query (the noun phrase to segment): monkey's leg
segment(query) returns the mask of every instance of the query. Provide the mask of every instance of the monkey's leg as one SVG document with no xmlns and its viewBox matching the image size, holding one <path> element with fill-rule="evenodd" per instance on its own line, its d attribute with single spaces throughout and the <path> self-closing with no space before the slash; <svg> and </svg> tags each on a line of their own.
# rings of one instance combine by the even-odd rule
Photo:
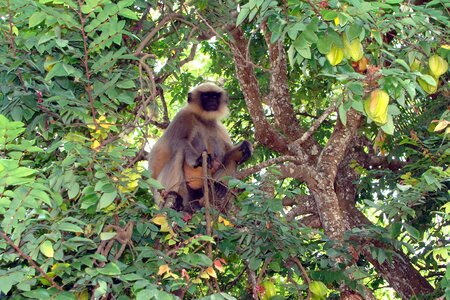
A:
<svg viewBox="0 0 450 300">
<path fill-rule="evenodd" d="M 253 153 L 253 149 L 251 143 L 247 141 L 243 141 L 243 142 L 226 153 L 223 160 L 223 166 L 213 175 L 216 180 L 214 184 L 216 195 L 220 198 L 224 197 L 228 191 L 227 182 L 221 178 L 228 176 L 234 176 L 236 172 L 238 165 L 243 163 L 249 159 Z"/>
</svg>

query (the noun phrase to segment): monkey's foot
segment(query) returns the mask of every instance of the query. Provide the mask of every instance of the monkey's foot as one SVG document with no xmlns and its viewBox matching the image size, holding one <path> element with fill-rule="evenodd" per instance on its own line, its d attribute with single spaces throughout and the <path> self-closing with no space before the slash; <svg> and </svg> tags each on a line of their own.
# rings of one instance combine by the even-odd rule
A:
<svg viewBox="0 0 450 300">
<path fill-rule="evenodd" d="M 194 165 L 192 166 L 195 168 L 199 167 L 203 165 L 203 158 L 202 153 L 196 160 Z M 207 168 L 210 169 L 212 168 L 213 164 L 213 160 L 210 154 L 208 152 L 207 157 Z M 205 149 L 204 151 L 206 151 Z"/>
<path fill-rule="evenodd" d="M 241 164 L 248 160 L 251 156 L 253 151 L 253 148 L 250 142 L 244 140 L 239 147 L 239 149 L 242 153 L 242 157 L 239 161 L 238 164 Z"/>
<path fill-rule="evenodd" d="M 178 211 L 182 211 L 183 209 L 183 199 L 177 192 L 173 191 L 164 191 L 160 193 L 164 200 L 164 204 L 163 207 L 166 208 L 171 208 Z"/>
</svg>

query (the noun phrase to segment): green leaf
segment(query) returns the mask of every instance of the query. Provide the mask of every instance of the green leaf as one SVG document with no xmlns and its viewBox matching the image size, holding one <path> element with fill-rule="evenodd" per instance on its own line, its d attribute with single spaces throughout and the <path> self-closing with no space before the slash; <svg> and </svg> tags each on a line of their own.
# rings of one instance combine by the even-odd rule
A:
<svg viewBox="0 0 450 300">
<path fill-rule="evenodd" d="M 303 57 L 307 59 L 311 59 L 311 51 L 309 47 L 307 48 L 305 48 L 297 49 L 297 52 Z"/>
<path fill-rule="evenodd" d="M 425 74 L 421 74 L 418 76 L 428 84 L 434 87 L 435 86 L 437 86 L 437 80 L 433 77 L 431 75 Z"/>
<path fill-rule="evenodd" d="M 254 257 L 252 257 L 249 261 L 249 268 L 252 270 L 257 270 L 260 266 L 262 261 L 261 260 L 261 259 Z"/>
<path fill-rule="evenodd" d="M 103 242 L 105 240 L 109 240 L 113 238 L 117 235 L 117 232 L 103 232 L 100 234 L 100 238 Z"/>
<path fill-rule="evenodd" d="M 48 81 L 52 79 L 54 77 L 61 76 L 65 76 L 69 75 L 64 67 L 63 63 L 59 62 L 55 64 L 54 63 L 53 67 L 48 73 L 45 78 L 46 81 Z"/>
<path fill-rule="evenodd" d="M 136 87 L 135 86 L 135 84 L 133 80 L 125 80 L 127 81 L 122 81 L 117 83 L 117 87 L 124 89 L 128 89 Z"/>
<path fill-rule="evenodd" d="M 132 273 L 128 274 L 126 274 L 121 276 L 120 278 L 121 280 L 130 281 L 135 281 L 143 279 L 144 278 L 140 275 Z"/>
<path fill-rule="evenodd" d="M 390 115 L 388 115 L 388 119 L 387 123 L 381 126 L 381 129 L 386 133 L 390 135 L 393 135 L 394 133 L 395 127 L 392 116 Z"/>
<path fill-rule="evenodd" d="M 418 230 L 412 226 L 408 224 L 404 224 L 405 228 L 410 235 L 416 240 L 419 241 L 420 239 L 420 234 L 419 230 Z"/>
<path fill-rule="evenodd" d="M 49 291 L 45 289 L 40 288 L 40 289 L 29 291 L 23 293 L 23 296 L 30 298 L 37 299 L 50 299 L 51 297 Z"/>
<path fill-rule="evenodd" d="M 329 10 L 323 10 L 320 12 L 322 16 L 325 21 L 331 21 L 335 19 L 338 15 L 339 14 L 335 11 Z"/>
<path fill-rule="evenodd" d="M 301 37 L 305 39 L 305 40 L 311 43 L 316 43 L 318 41 L 318 37 L 316 33 L 314 31 L 310 30 L 304 30 L 300 36 Z"/>
<path fill-rule="evenodd" d="M 378 254 L 377 259 L 380 264 L 382 264 L 386 261 L 387 257 L 385 252 L 382 248 L 378 249 Z"/>
<path fill-rule="evenodd" d="M 150 186 L 151 187 L 158 189 L 163 189 L 164 187 L 160 182 L 155 179 L 151 178 L 148 178 L 146 181 Z"/>
<path fill-rule="evenodd" d="M 383 44 L 382 36 L 380 32 L 378 31 L 372 31 L 371 33 L 372 35 L 380 46 Z"/>
<path fill-rule="evenodd" d="M 97 211 L 107 207 L 113 202 L 117 195 L 117 193 L 115 190 L 114 192 L 108 193 L 103 193 L 103 195 L 101 197 L 97 207 Z"/>
<path fill-rule="evenodd" d="M 397 222 L 392 224 L 391 225 L 389 231 L 391 237 L 395 239 L 396 238 L 398 237 L 401 232 L 402 224 Z"/>
<path fill-rule="evenodd" d="M 114 263 L 112 262 L 107 264 L 102 268 L 97 268 L 97 270 L 100 274 L 112 276 L 120 275 L 121 273 L 120 268 Z"/>
<path fill-rule="evenodd" d="M 29 19 L 29 26 L 30 28 L 34 27 L 38 25 L 45 20 L 46 14 L 43 12 L 36 12 L 32 14 Z"/>
<path fill-rule="evenodd" d="M 134 20 L 138 20 L 139 19 L 136 13 L 136 12 L 133 11 L 127 8 L 123 8 L 121 9 L 120 9 L 118 14 L 123 17 Z"/>
<path fill-rule="evenodd" d="M 54 256 L 54 252 L 53 245 L 50 240 L 46 240 L 40 245 L 39 249 L 41 253 L 50 258 L 51 258 Z"/>
<path fill-rule="evenodd" d="M 348 41 L 352 41 L 354 39 L 358 38 L 363 30 L 364 29 L 360 26 L 356 24 L 352 24 L 346 31 L 346 34 Z"/>
<path fill-rule="evenodd" d="M 247 7 L 242 7 L 240 12 L 237 18 L 236 22 L 236 26 L 239 26 L 248 16 L 250 12 L 250 9 Z"/>
<path fill-rule="evenodd" d="M 202 266 L 207 267 L 212 265 L 212 260 L 205 255 L 203 254 L 198 254 L 192 253 L 194 254 L 187 254 L 183 259 L 184 262 L 194 266 Z"/>
<path fill-rule="evenodd" d="M 324 35 L 319 38 L 317 42 L 317 48 L 320 53 L 325 55 L 329 53 L 332 45 L 327 38 L 328 37 Z"/>
<path fill-rule="evenodd" d="M 83 232 L 82 228 L 77 225 L 70 223 L 65 222 L 63 223 L 57 224 L 57 229 L 58 229 L 62 231 L 72 232 L 79 233 Z"/>
</svg>

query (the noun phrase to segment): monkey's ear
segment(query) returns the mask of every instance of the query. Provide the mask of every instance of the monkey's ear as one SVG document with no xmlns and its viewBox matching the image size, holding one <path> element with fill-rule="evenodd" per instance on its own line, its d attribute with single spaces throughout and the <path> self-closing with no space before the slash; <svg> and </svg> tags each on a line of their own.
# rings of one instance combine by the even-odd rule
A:
<svg viewBox="0 0 450 300">
<path fill-rule="evenodd" d="M 192 100 L 192 92 L 189 92 L 188 95 L 188 102 L 189 104 Z"/>
</svg>

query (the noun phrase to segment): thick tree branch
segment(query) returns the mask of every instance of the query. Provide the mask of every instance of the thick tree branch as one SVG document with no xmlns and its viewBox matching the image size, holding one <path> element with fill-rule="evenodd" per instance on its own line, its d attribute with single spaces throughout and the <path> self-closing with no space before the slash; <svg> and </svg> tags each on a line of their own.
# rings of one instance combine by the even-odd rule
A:
<svg viewBox="0 0 450 300">
<path fill-rule="evenodd" d="M 241 87 L 244 95 L 245 100 L 255 127 L 256 133 L 255 131 L 256 138 L 266 146 L 276 151 L 283 153 L 287 151 L 286 141 L 268 122 L 265 116 L 262 105 L 258 82 L 255 74 L 253 65 L 247 62 L 246 57 L 249 57 L 247 47 L 247 41 L 241 28 L 234 28 L 231 32 L 234 42 L 229 44 L 232 46 L 233 57 L 235 62 L 236 72 Z"/>
<path fill-rule="evenodd" d="M 351 140 L 355 137 L 357 129 L 360 125 L 361 115 L 355 110 L 351 109 L 347 114 L 347 124 L 343 125 L 340 121 L 338 121 L 334 131 L 329 140 L 326 146 L 323 150 L 319 158 L 318 166 L 320 171 L 322 171 L 328 174 L 330 180 L 334 181 L 339 163 L 341 162 L 343 158 L 347 148 L 351 144 Z"/>
<path fill-rule="evenodd" d="M 269 97 L 271 103 L 271 107 L 275 116 L 275 123 L 290 140 L 294 140 L 300 137 L 302 131 L 293 108 L 291 101 L 291 96 L 289 91 L 287 73 L 287 67 L 285 51 L 282 43 L 280 40 L 273 43 L 270 42 L 271 38 L 271 34 L 268 30 L 267 25 L 264 21 L 262 28 L 269 53 L 271 68 L 270 92 Z"/>
</svg>

